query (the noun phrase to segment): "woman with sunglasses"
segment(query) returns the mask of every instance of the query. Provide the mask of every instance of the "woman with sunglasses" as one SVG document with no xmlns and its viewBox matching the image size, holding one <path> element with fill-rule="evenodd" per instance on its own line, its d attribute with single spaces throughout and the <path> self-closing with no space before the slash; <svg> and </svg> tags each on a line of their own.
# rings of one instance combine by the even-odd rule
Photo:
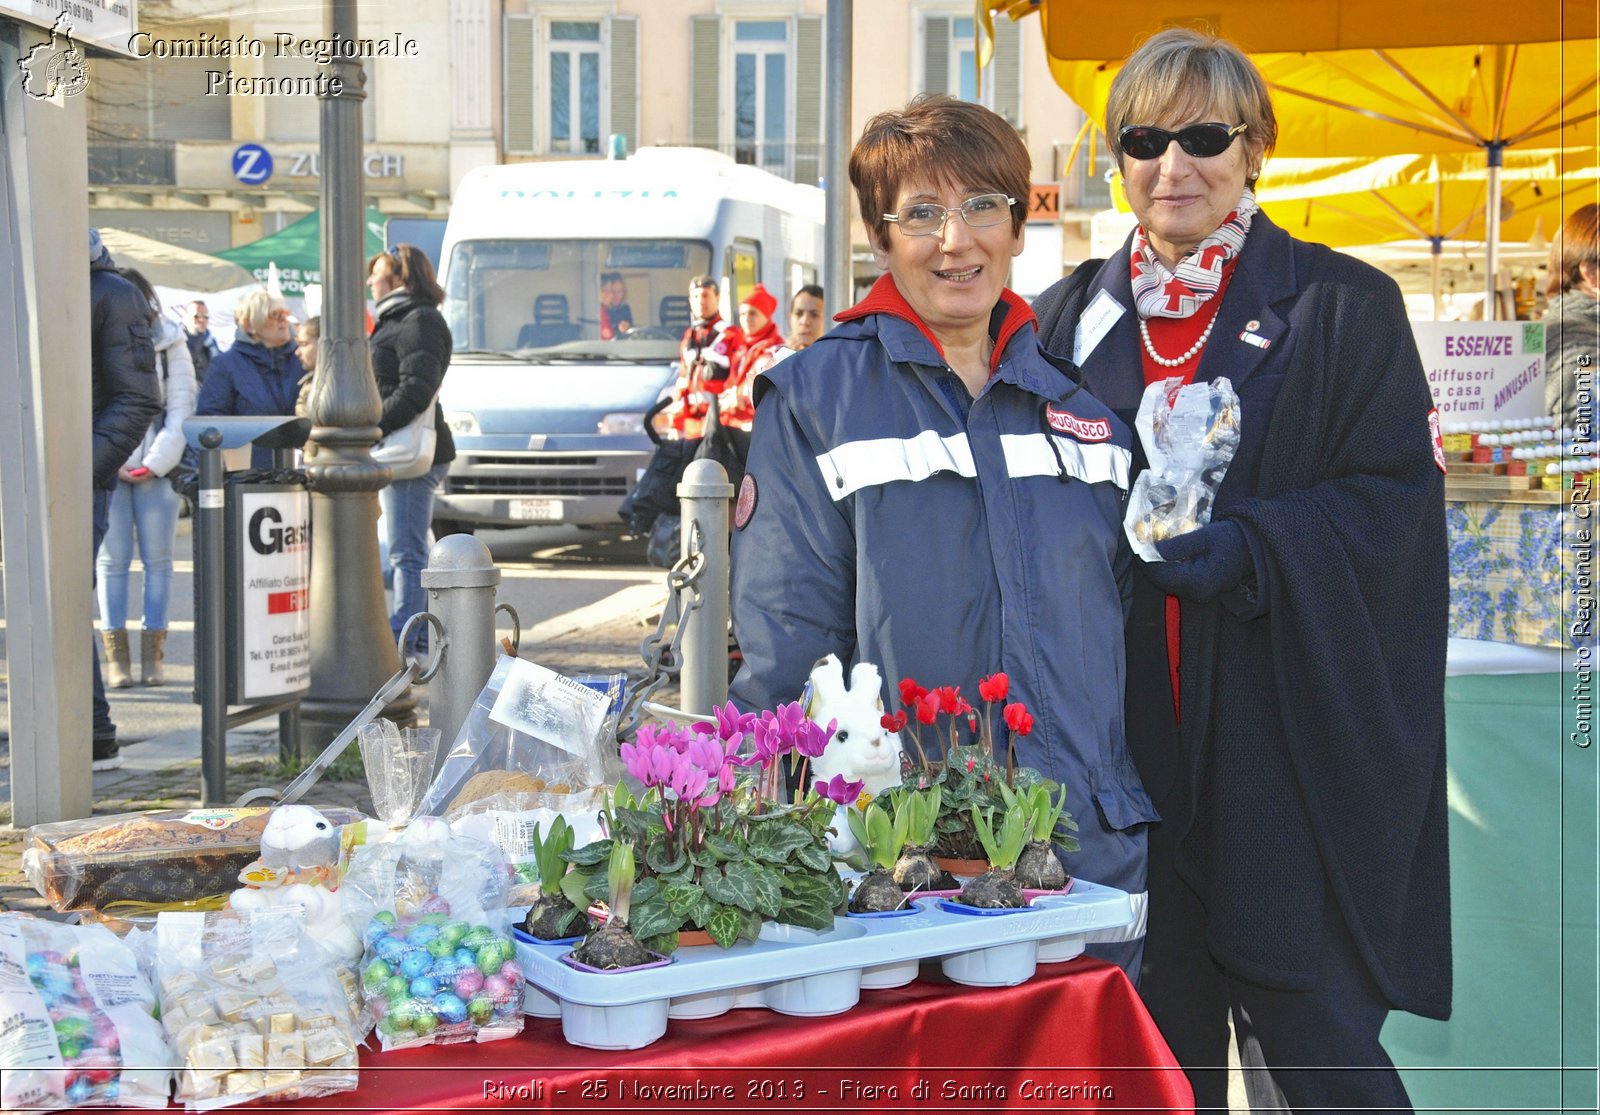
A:
<svg viewBox="0 0 1600 1115">
<path fill-rule="evenodd" d="M 198 415 L 294 415 L 300 380 L 305 373 L 297 353 L 291 315 L 282 301 L 264 289 L 256 289 L 240 300 L 234 311 L 236 333 L 232 347 L 213 358 L 201 387 L 194 411 Z M 273 451 L 262 447 L 252 448 L 251 468 L 263 469 L 272 467 Z"/>
<path fill-rule="evenodd" d="M 1143 910 L 1145 825 L 1154 818 L 1123 737 L 1122 575 L 1129 559 L 1120 526 L 1130 456 L 1131 432 L 1039 348 L 1032 312 L 1006 285 L 1012 259 L 1022 251 L 1031 160 L 1015 129 L 988 108 L 929 94 L 869 121 L 850 158 L 849 174 L 882 276 L 863 300 L 836 316 L 838 327 L 757 378 L 750 456 L 735 506 L 732 551 L 732 620 L 745 663 L 730 691 L 741 708 L 767 708 L 798 698 L 816 661 L 827 655 L 879 666 L 890 697 L 903 677 L 931 686 L 958 686 L 975 705 L 979 680 L 1003 670 L 1009 677 L 1009 702 L 1024 702 L 1035 718 L 1032 732 L 1009 738 L 1019 761 L 1062 783 L 1083 850 L 1064 860 L 1071 874 L 1127 890 Z M 1090 948 L 1137 973 L 1142 916 Z M 993 737 L 1003 758 L 1010 734 L 996 714 Z"/>
<path fill-rule="evenodd" d="M 1443 710 L 1447 574 L 1438 425 L 1398 288 L 1388 277 L 1349 257 L 1293 239 L 1257 210 L 1251 188 L 1277 135 L 1271 101 L 1256 67 L 1233 45 L 1186 29 L 1152 36 L 1113 79 L 1105 130 L 1139 225 L 1114 257 L 1079 269 L 1036 301 L 1045 346 L 1077 362 L 1086 386 L 1130 422 L 1149 383 L 1229 379 L 1241 402 L 1241 442 L 1217 495 L 1211 524 L 1157 544 L 1163 561 L 1137 564 L 1128 634 L 1127 724 L 1136 762 L 1163 820 L 1151 832 L 1150 912 L 1142 994 L 1195 1086 L 1198 1107 L 1226 1107 L 1227 1016 L 1231 1010 L 1252 1108 L 1409 1109 L 1406 1093 L 1378 1039 L 1391 1008 L 1446 1018 L 1451 991 Z"/>
</svg>

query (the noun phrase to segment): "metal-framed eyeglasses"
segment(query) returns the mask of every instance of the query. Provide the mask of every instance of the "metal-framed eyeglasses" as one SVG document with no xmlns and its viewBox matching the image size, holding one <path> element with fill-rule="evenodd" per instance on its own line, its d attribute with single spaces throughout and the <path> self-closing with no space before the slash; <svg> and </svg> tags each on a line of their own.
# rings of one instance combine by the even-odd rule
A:
<svg viewBox="0 0 1600 1115">
<path fill-rule="evenodd" d="M 883 213 L 883 219 L 898 224 L 903 234 L 909 236 L 929 237 L 942 235 L 947 221 L 957 212 L 970 228 L 978 229 L 996 226 L 1012 218 L 1010 207 L 1017 203 L 1013 197 L 998 192 L 973 196 L 953 209 L 936 203 L 920 202 L 902 207 L 897 213 Z"/>
<path fill-rule="evenodd" d="M 1149 126 L 1127 125 L 1118 131 L 1119 148 L 1133 159 L 1144 161 L 1160 158 L 1172 141 L 1176 140 L 1183 151 L 1194 158 L 1210 158 L 1223 154 L 1232 144 L 1235 137 L 1245 131 L 1249 125 L 1242 123 L 1232 126 L 1217 122 L 1206 122 L 1188 126 L 1175 132 Z"/>
</svg>

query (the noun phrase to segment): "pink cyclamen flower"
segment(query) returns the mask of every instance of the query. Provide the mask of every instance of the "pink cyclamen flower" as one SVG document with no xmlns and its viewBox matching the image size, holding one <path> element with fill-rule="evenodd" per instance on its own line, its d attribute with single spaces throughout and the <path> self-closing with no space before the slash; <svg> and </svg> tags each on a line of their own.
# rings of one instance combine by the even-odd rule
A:
<svg viewBox="0 0 1600 1115">
<path fill-rule="evenodd" d="M 842 805 L 853 805 L 859 798 L 864 788 L 864 781 L 847 781 L 842 774 L 837 774 L 827 781 L 818 780 L 814 783 L 813 790 L 818 796 Z"/>
<path fill-rule="evenodd" d="M 826 729 L 810 721 L 804 721 L 796 735 L 795 750 L 801 755 L 810 758 L 815 758 L 822 755 L 837 728 L 837 719 L 831 720 Z"/>
</svg>

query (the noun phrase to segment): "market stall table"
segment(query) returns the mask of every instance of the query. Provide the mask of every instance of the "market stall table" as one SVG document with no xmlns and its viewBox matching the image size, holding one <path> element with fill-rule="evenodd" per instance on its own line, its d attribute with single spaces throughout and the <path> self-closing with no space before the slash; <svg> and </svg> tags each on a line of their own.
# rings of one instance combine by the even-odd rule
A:
<svg viewBox="0 0 1600 1115">
<path fill-rule="evenodd" d="M 434 1108 L 756 1110 L 795 1108 L 880 1111 L 894 1108 L 991 1109 L 1013 1105 L 1042 1110 L 1193 1111 L 1189 1084 L 1121 969 L 1104 962 L 1084 958 L 1040 968 L 1038 976 L 1014 988 L 971 988 L 945 982 L 936 965 L 922 967 L 922 978 L 902 988 L 864 992 L 858 1008 L 826 1018 L 793 1018 L 764 1010 L 735 1010 L 714 1019 L 673 1022 L 665 1038 L 639 1051 L 599 1052 L 566 1045 L 558 1021 L 530 1017 L 523 1035 L 501 1042 L 426 1047 L 380 1054 L 364 1050 L 359 1091 L 282 1107 L 383 1112 Z"/>
</svg>

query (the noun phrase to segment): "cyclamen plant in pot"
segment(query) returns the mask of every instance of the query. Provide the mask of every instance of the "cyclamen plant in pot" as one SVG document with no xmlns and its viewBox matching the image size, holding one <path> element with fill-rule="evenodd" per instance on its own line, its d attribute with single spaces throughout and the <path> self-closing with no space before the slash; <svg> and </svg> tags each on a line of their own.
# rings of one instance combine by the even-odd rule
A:
<svg viewBox="0 0 1600 1115">
<path fill-rule="evenodd" d="M 856 801 L 861 783 L 820 783 L 797 804 L 783 803 L 785 774 L 821 752 L 833 731 L 808 722 L 798 703 L 760 714 L 742 714 L 731 704 L 716 710 L 716 720 L 687 727 L 646 725 L 620 752 L 626 769 L 645 788 L 638 798 L 619 785 L 601 819 L 606 837 L 565 855 L 575 869 L 563 885 L 570 897 L 603 898 L 605 880 L 595 873 L 617 840 L 632 842 L 641 850 L 640 876 L 632 897 L 632 929 L 651 948 L 665 954 L 677 947 L 679 929 L 703 929 L 723 948 L 742 938 L 755 940 L 764 918 L 812 929 L 832 929 L 834 910 L 844 902 L 845 886 L 834 867 L 826 838 L 839 800 Z"/>
<path fill-rule="evenodd" d="M 537 869 L 541 895 L 532 905 L 521 928 L 527 935 L 543 940 L 554 940 L 575 934 L 584 924 L 584 911 L 562 892 L 561 885 L 569 866 L 563 857 L 574 845 L 574 833 L 564 818 L 557 817 L 541 840 L 541 831 L 536 828 L 532 837 L 533 861 Z"/>
<path fill-rule="evenodd" d="M 974 709 L 954 686 L 925 689 L 909 678 L 900 681 L 901 712 L 885 716 L 885 727 L 910 728 L 919 762 L 905 761 L 902 772 L 902 786 L 915 790 L 940 786 L 942 794 L 932 853 L 935 859 L 983 862 L 986 853 L 972 820 L 974 809 L 1004 814 L 1010 809 L 1005 793 L 1043 784 L 1055 786 L 1038 771 L 1015 763 L 1015 740 L 1031 733 L 1034 719 L 1022 702 L 1008 702 L 1009 678 L 1002 672 L 983 679 L 978 686 L 984 709 Z M 994 732 L 997 719 L 1007 728 L 1004 762 L 996 758 Z M 939 749 L 930 753 L 922 735 L 924 727 L 929 728 Z M 944 732 L 939 730 L 940 718 L 947 718 Z M 973 742 L 960 743 L 963 733 Z"/>
<path fill-rule="evenodd" d="M 597 969 L 612 970 L 629 968 L 660 961 L 660 955 L 646 948 L 630 928 L 631 899 L 635 883 L 635 865 L 634 846 L 630 843 L 618 840 L 609 850 L 606 876 L 609 916 L 598 926 L 589 932 L 582 943 L 569 954 L 574 961 Z"/>
</svg>

